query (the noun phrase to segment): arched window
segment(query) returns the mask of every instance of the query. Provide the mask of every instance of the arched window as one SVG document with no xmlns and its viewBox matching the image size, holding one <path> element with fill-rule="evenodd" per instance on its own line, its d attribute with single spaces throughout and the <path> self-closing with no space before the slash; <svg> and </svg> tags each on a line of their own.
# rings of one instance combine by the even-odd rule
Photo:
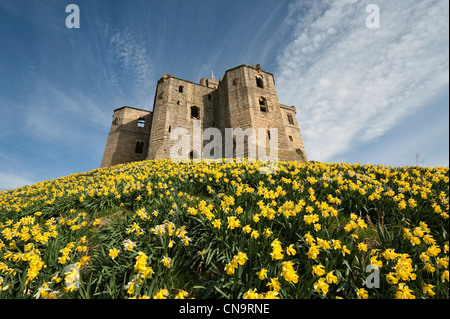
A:
<svg viewBox="0 0 450 319">
<path fill-rule="evenodd" d="M 144 146 L 144 142 L 137 141 L 136 143 L 135 152 L 137 154 L 142 154 L 143 152 Z"/>
<path fill-rule="evenodd" d="M 263 81 L 262 77 L 260 76 L 256 76 L 256 83 L 257 87 L 262 88 L 264 88 Z"/>
<path fill-rule="evenodd" d="M 268 112 L 267 100 L 263 97 L 262 96 L 259 100 L 260 110 L 263 112 Z"/>
<path fill-rule="evenodd" d="M 137 125 L 139 127 L 144 127 L 145 125 L 145 119 L 144 117 L 140 117 L 138 120 Z"/>
<path fill-rule="evenodd" d="M 196 106 L 191 106 L 190 109 L 190 117 L 193 118 L 199 119 L 200 117 L 200 109 Z"/>
<path fill-rule="evenodd" d="M 182 93 L 183 93 L 183 91 L 184 87 L 180 85 L 178 89 L 179 92 Z"/>
</svg>

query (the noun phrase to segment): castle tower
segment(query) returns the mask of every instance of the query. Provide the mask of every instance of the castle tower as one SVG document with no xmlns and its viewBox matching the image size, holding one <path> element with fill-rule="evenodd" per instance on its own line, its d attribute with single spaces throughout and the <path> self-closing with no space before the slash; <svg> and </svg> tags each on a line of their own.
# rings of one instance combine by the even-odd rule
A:
<svg viewBox="0 0 450 319">
<path fill-rule="evenodd" d="M 188 130 L 190 137 L 194 136 L 194 123 L 200 123 L 195 127 L 197 131 L 201 131 L 205 128 L 214 126 L 214 103 L 213 94 L 218 85 L 218 81 L 210 79 L 202 78 L 199 84 L 180 79 L 168 74 L 164 74 L 158 82 L 155 97 L 153 112 L 153 120 L 147 159 L 152 160 L 165 159 L 170 157 L 170 151 L 172 147 L 179 140 L 171 140 L 170 136 L 173 129 L 180 128 Z M 186 158 L 191 157 L 200 158 L 203 147 L 203 142 L 200 138 L 194 139 L 196 143 L 190 138 L 188 144 L 182 146 L 182 151 L 186 154 L 177 154 Z"/>
<path fill-rule="evenodd" d="M 114 110 L 113 119 L 107 140 L 102 160 L 101 167 L 107 167 L 119 164 L 142 160 L 146 158 L 152 121 L 152 112 L 127 106 Z"/>
<path fill-rule="evenodd" d="M 256 141 L 258 145 L 255 149 L 262 145 L 267 145 L 265 154 L 269 155 L 270 140 L 277 131 L 277 145 L 278 161 L 303 161 L 307 160 L 302 140 L 295 117 L 295 108 L 279 104 L 273 74 L 263 71 L 259 65 L 253 66 L 242 65 L 227 71 L 218 88 L 219 106 L 223 119 L 220 123 L 222 131 L 225 127 L 246 129 L 252 128 L 254 132 L 266 132 L 258 135 Z M 244 144 L 243 151 L 236 148 L 235 157 L 249 157 L 250 141 L 248 139 Z M 255 155 L 258 160 L 258 150 Z"/>
</svg>

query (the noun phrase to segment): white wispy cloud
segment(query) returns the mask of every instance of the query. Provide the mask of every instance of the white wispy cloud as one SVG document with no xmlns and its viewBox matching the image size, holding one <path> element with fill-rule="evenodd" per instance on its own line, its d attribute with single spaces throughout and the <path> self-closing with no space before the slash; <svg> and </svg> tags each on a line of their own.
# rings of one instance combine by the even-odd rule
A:
<svg viewBox="0 0 450 319">
<path fill-rule="evenodd" d="M 119 29 L 113 25 L 107 23 L 103 24 L 99 20 L 96 23 L 99 31 L 98 38 L 102 39 L 102 42 L 97 59 L 100 63 L 99 70 L 96 75 L 96 82 L 98 87 L 110 93 L 110 102 L 124 103 L 134 106 L 143 108 L 149 106 L 153 100 L 153 91 L 155 84 L 155 80 L 153 76 L 153 71 L 151 55 L 148 50 L 148 44 L 141 34 L 132 33 L 128 27 Z M 118 104 L 116 105 L 111 105 L 111 108 L 122 106 Z"/>
<path fill-rule="evenodd" d="M 116 31 L 111 34 L 109 40 L 110 48 L 113 58 L 117 60 L 123 69 L 130 73 L 135 79 L 135 83 L 139 85 L 144 83 L 148 80 L 151 70 L 150 58 L 145 45 L 134 38 L 128 29 L 123 29 L 125 30 Z"/>
<path fill-rule="evenodd" d="M 306 5 L 302 2 L 292 4 L 287 22 L 293 26 L 292 38 L 278 56 L 277 88 L 280 99 L 296 105 L 298 110 L 298 119 L 309 158 L 317 160 L 329 160 L 355 146 L 380 136 L 406 115 L 423 106 L 448 84 L 449 71 L 448 56 L 449 52 L 448 17 L 449 6 L 447 1 L 377 1 L 380 11 L 380 29 L 367 29 L 365 22 L 367 15 L 365 8 L 372 1 L 341 0 L 343 1 L 311 2 Z"/>
</svg>

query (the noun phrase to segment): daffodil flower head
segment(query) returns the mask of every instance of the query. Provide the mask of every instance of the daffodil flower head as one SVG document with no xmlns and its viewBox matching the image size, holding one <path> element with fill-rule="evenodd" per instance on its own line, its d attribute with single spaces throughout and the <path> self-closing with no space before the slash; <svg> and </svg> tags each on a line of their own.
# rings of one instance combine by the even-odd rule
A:
<svg viewBox="0 0 450 319">
<path fill-rule="evenodd" d="M 123 245 L 125 249 L 125 250 L 129 251 L 133 251 L 134 247 L 135 249 L 136 243 L 130 240 L 131 239 L 126 239 L 125 241 L 124 239 Z"/>
<path fill-rule="evenodd" d="M 162 258 L 161 263 L 163 263 L 163 267 L 164 266 L 168 268 L 170 268 L 172 264 L 172 260 L 171 258 L 166 256 L 167 257 L 163 257 L 163 260 Z"/>
<path fill-rule="evenodd" d="M 76 264 L 72 264 L 65 267 L 65 283 L 66 287 L 65 288 L 66 292 L 69 291 L 73 291 L 79 288 L 79 269 Z"/>
</svg>

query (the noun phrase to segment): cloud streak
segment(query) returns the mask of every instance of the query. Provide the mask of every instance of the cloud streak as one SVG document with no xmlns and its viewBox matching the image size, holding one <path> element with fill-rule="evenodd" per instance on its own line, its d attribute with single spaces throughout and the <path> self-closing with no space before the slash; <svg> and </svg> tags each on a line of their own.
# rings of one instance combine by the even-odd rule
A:
<svg viewBox="0 0 450 319">
<path fill-rule="evenodd" d="M 152 60 L 146 44 L 141 35 L 132 33 L 128 27 L 118 29 L 113 25 L 106 23 L 102 24 L 100 20 L 95 23 L 99 33 L 95 39 L 102 39 L 98 53 L 97 60 L 101 61 L 96 76 L 96 85 L 101 89 L 108 93 L 109 101 L 120 104 L 109 105 L 112 107 L 119 107 L 125 105 L 129 105 L 143 108 L 149 107 L 153 99 L 153 89 L 155 82 L 153 76 Z"/>
<path fill-rule="evenodd" d="M 137 85 L 145 83 L 148 78 L 151 71 L 151 66 L 149 56 L 145 46 L 134 39 L 128 29 L 120 31 L 116 31 L 112 33 L 109 39 L 110 50 L 113 59 L 117 60 L 120 65 L 125 71 L 130 73 L 134 78 Z"/>
<path fill-rule="evenodd" d="M 356 146 L 381 136 L 402 118 L 424 105 L 448 84 L 448 3 L 444 1 L 423 1 L 419 3 L 406 1 L 378 1 L 381 24 L 379 29 L 368 29 L 365 25 L 367 1 L 343 1 L 305 5 L 298 3 L 291 5 L 288 23 L 293 25 L 292 39 L 278 56 L 277 87 L 280 99 L 296 105 L 298 110 L 298 120 L 310 159 L 328 161 Z"/>
</svg>

